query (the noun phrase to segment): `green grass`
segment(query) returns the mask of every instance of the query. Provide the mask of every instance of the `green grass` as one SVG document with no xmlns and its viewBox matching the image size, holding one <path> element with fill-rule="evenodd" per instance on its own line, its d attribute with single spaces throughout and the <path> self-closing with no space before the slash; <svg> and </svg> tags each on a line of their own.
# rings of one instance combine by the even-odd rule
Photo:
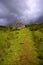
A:
<svg viewBox="0 0 43 65">
<path fill-rule="evenodd" d="M 35 28 L 34 27 L 31 27 L 31 25 L 23 29 L 20 30 L 12 30 L 8 28 L 5 28 L 5 29 L 0 29 L 0 65 L 43 65 L 43 59 L 42 58 L 43 57 L 43 28 L 40 27 L 39 25 L 37 26 L 38 28 L 36 29 L 36 27 Z M 38 26 L 39 26 L 39 27 Z M 30 28 L 31 27 L 31 28 Z M 40 27 L 40 28 L 39 27 Z"/>
<path fill-rule="evenodd" d="M 35 46 L 37 49 L 38 56 L 39 60 L 39 65 L 43 65 L 43 33 L 39 30 L 35 31 L 33 31 L 33 36 L 35 44 Z"/>
</svg>

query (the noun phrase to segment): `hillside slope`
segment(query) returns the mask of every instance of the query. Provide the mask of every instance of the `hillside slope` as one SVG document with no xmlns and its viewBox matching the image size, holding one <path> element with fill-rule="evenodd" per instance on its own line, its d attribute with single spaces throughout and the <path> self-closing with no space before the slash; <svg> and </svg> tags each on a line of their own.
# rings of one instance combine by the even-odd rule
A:
<svg viewBox="0 0 43 65">
<path fill-rule="evenodd" d="M 33 25 L 30 25 L 23 29 L 19 30 L 13 30 L 9 28 L 0 28 L 0 65 L 43 65 L 43 27 L 41 27 L 42 25 L 33 26 L 36 24 Z M 37 27 L 38 27 L 38 28 L 37 29 Z M 40 62 L 40 63 L 39 64 L 39 62 Z"/>
</svg>

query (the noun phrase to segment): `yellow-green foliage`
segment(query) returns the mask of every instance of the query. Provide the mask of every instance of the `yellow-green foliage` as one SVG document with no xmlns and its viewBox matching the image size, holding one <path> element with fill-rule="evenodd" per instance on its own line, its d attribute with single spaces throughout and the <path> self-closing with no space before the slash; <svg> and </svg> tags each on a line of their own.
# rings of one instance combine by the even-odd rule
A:
<svg viewBox="0 0 43 65">
<path fill-rule="evenodd" d="M 0 28 L 0 65 L 43 65 L 43 26 L 40 24 L 35 25 L 37 24 L 33 25 L 32 23 L 30 26 L 29 24 L 26 28 L 19 30 L 15 30 L 11 27 L 10 26 L 6 28 Z"/>
<path fill-rule="evenodd" d="M 36 26 L 34 30 L 34 26 L 32 27 L 31 26 L 30 24 L 30 29 L 31 31 L 33 35 L 34 43 L 35 41 L 35 47 L 38 49 L 36 50 L 38 54 L 39 64 L 39 65 L 43 65 L 43 23 L 39 24 L 36 24 L 37 28 Z M 32 28 L 33 28 L 32 31 L 31 28 Z"/>
<path fill-rule="evenodd" d="M 21 65 L 34 65 L 38 64 L 37 60 L 38 61 L 37 59 L 37 55 L 38 55 L 36 51 L 35 52 L 36 48 L 34 46 L 35 43 L 34 43 L 31 31 L 27 28 L 25 28 L 21 30 L 13 30 L 13 31 L 8 29 L 6 30 L 0 30 L 0 65 L 18 65 L 16 64 Z"/>
</svg>

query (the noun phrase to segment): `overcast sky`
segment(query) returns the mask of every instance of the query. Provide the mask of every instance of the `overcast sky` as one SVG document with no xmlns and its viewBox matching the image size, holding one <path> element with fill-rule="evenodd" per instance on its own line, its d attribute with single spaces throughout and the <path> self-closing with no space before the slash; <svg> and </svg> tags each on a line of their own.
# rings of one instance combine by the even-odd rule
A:
<svg viewBox="0 0 43 65">
<path fill-rule="evenodd" d="M 38 22 L 43 20 L 43 0 L 0 0 L 0 25 L 4 25 L 15 22 L 21 21 L 27 24 L 28 23 L 35 22 L 39 21 Z"/>
</svg>

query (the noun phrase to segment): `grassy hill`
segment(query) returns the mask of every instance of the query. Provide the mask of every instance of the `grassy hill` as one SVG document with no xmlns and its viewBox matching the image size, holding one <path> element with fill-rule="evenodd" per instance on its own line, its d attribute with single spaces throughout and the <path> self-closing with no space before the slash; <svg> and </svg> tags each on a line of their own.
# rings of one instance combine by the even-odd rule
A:
<svg viewBox="0 0 43 65">
<path fill-rule="evenodd" d="M 43 23 L 41 24 L 32 24 L 28 25 L 23 29 L 19 30 L 15 30 L 9 27 L 4 28 L 0 27 L 0 65 L 43 65 Z"/>
</svg>

